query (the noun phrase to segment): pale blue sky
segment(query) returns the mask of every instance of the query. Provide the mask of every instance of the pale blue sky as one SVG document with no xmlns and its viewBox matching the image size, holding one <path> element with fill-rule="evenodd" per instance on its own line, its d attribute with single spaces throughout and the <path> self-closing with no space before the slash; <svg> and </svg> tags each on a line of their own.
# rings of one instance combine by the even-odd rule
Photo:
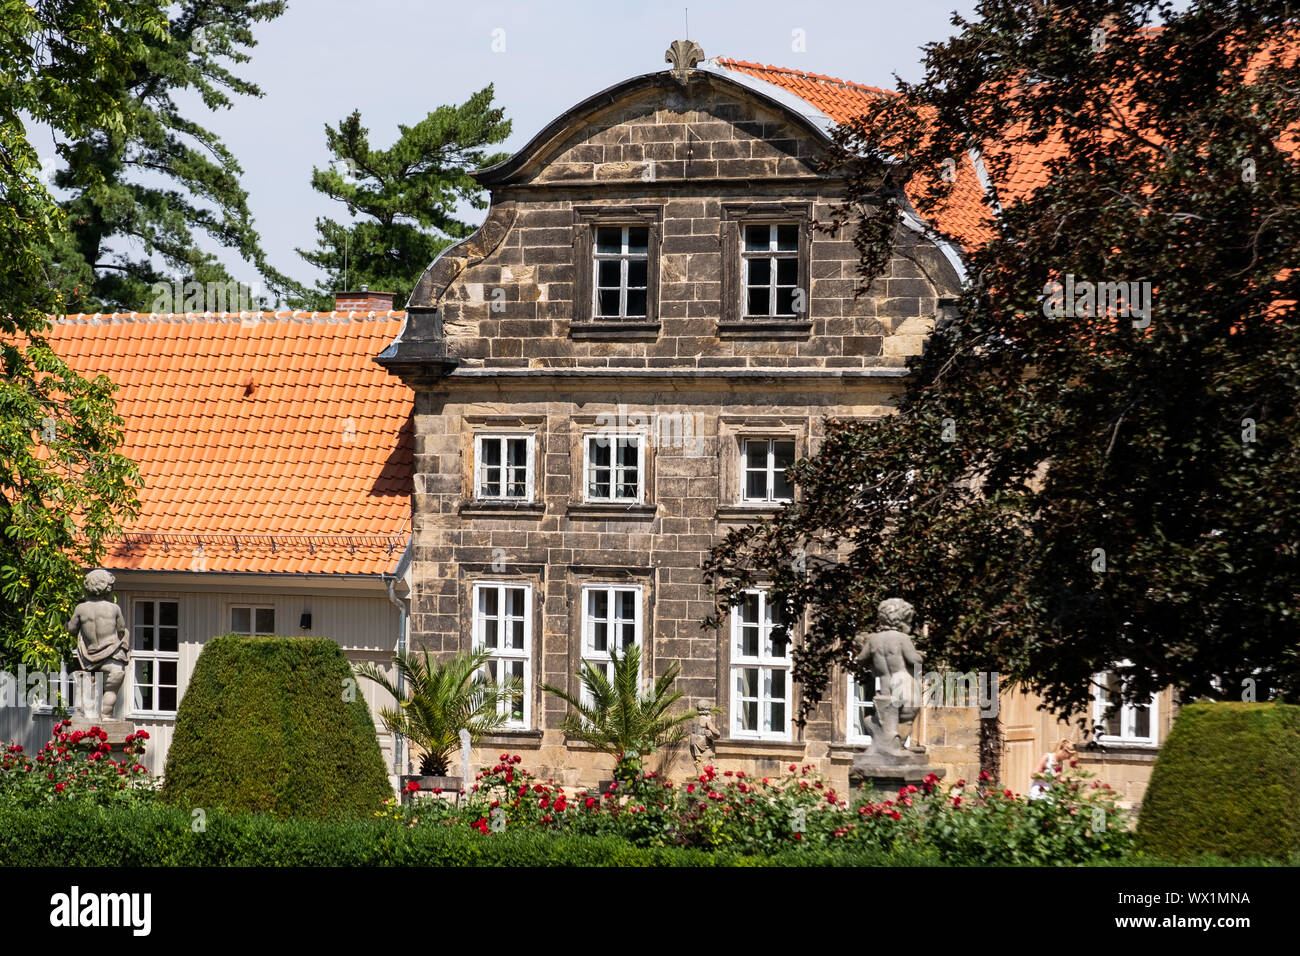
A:
<svg viewBox="0 0 1300 956">
<path fill-rule="evenodd" d="M 315 246 L 314 218 L 325 214 L 346 222 L 346 210 L 310 189 L 311 167 L 327 164 L 323 127 L 359 108 L 375 146 L 389 146 L 399 123 L 414 123 L 439 104 L 458 103 L 492 81 L 497 100 L 515 124 L 503 150 L 516 150 L 557 115 L 584 98 L 627 77 L 666 68 L 664 50 L 685 32 L 685 9 L 689 7 L 690 35 L 709 56 L 729 56 L 831 75 L 873 85 L 890 86 L 895 72 L 908 80 L 920 77 L 921 44 L 949 36 L 951 11 L 971 15 L 975 0 L 862 0 L 858 2 L 691 0 L 687 3 L 574 0 L 563 2 L 428 2 L 424 0 L 292 0 L 284 17 L 257 29 L 258 45 L 239 73 L 262 86 L 261 100 L 239 99 L 231 110 L 215 114 L 191 104 L 240 159 L 253 213 L 273 265 L 303 281 L 315 282 L 320 274 L 293 251 Z M 223 255 L 241 278 L 252 279 L 252 270 Z"/>
</svg>

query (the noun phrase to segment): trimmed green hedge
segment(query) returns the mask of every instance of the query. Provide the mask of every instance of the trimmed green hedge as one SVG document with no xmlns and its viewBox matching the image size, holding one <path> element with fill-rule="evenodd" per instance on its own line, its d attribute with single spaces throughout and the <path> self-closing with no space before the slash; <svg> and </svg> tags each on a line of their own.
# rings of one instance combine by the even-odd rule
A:
<svg viewBox="0 0 1300 956">
<path fill-rule="evenodd" d="M 1300 853 L 1300 712 L 1300 706 L 1277 703 L 1228 703 L 1195 703 L 1184 707 L 1159 755 L 1143 801 L 1137 831 L 1137 847 L 1143 852 L 1173 860 L 1189 860 L 1206 853 L 1234 860 L 1250 857 L 1284 859 Z"/>
<path fill-rule="evenodd" d="M 770 857 L 748 857 L 729 852 L 668 848 L 638 848 L 615 836 L 565 836 L 529 831 L 483 834 L 465 827 L 419 826 L 412 828 L 379 819 L 338 821 L 284 820 L 262 815 L 209 812 L 199 833 L 192 813 L 166 806 L 110 807 L 68 803 L 35 810 L 0 806 L 0 865 L 23 866 L 444 866 L 685 866 L 936 865 L 937 857 L 920 853 L 879 854 L 798 849 Z"/>
<path fill-rule="evenodd" d="M 344 819 L 370 815 L 392 794 L 371 716 L 342 649 L 332 640 L 320 638 L 256 638 L 228 635 L 212 639 L 202 651 L 177 714 L 174 737 L 168 753 L 162 799 L 173 806 L 265 813 L 284 818 Z M 353 700 L 345 700 L 345 687 L 354 690 Z"/>
</svg>

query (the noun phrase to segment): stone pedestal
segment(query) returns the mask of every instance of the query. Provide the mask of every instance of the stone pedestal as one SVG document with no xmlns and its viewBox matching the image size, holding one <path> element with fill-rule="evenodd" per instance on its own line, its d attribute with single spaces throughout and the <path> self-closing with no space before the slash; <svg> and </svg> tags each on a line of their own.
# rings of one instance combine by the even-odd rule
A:
<svg viewBox="0 0 1300 956">
<path fill-rule="evenodd" d="M 941 780 L 946 773 L 946 769 L 933 767 L 924 753 L 898 755 L 867 752 L 857 756 L 852 763 L 849 773 L 850 786 L 855 789 L 865 783 L 874 802 L 897 798 L 898 790 L 908 784 L 920 786 L 923 780 L 932 773 Z"/>
<path fill-rule="evenodd" d="M 68 732 L 76 731 L 87 732 L 93 727 L 97 727 L 108 735 L 108 742 L 115 753 L 121 753 L 125 745 L 126 737 L 136 731 L 132 721 L 113 718 L 100 718 L 92 719 L 79 715 L 72 717 Z"/>
</svg>

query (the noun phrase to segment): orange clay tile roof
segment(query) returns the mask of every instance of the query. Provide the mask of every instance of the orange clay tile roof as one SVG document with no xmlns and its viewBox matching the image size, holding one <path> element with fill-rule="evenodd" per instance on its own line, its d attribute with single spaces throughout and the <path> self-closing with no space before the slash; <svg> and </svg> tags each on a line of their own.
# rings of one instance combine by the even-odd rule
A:
<svg viewBox="0 0 1300 956">
<path fill-rule="evenodd" d="M 883 96 L 896 95 L 891 91 L 818 74 L 727 58 L 717 58 L 713 62 L 722 68 L 742 73 L 775 85 L 804 100 L 836 123 L 844 123 L 861 114 L 870 102 Z M 992 236 L 992 220 L 972 159 L 969 155 L 961 157 L 952 191 L 943 207 L 934 216 L 936 226 L 968 248 L 980 245 Z"/>
<path fill-rule="evenodd" d="M 102 561 L 113 569 L 278 573 L 377 574 L 394 570 L 407 540 L 413 463 L 412 392 L 371 360 L 399 334 L 404 312 L 371 312 L 73 315 L 54 317 L 47 338 L 55 351 L 85 376 L 103 372 L 119 386 L 114 399 L 126 425 L 123 452 L 138 464 L 143 480 L 140 515 Z"/>
</svg>

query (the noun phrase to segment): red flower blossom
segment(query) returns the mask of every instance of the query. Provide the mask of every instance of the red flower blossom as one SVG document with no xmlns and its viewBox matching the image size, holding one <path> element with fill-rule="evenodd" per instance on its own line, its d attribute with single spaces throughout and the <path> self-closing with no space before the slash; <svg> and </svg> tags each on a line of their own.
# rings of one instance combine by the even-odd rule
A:
<svg viewBox="0 0 1300 956">
<path fill-rule="evenodd" d="M 414 780 L 409 780 L 406 786 L 406 792 L 411 793 L 417 792 L 420 789 L 418 781 Z"/>
<path fill-rule="evenodd" d="M 486 817 L 482 817 L 470 826 L 482 833 L 486 834 L 490 831 Z"/>
<path fill-rule="evenodd" d="M 586 807 L 589 809 L 596 805 L 598 801 L 593 797 L 588 797 L 585 802 Z"/>
</svg>

